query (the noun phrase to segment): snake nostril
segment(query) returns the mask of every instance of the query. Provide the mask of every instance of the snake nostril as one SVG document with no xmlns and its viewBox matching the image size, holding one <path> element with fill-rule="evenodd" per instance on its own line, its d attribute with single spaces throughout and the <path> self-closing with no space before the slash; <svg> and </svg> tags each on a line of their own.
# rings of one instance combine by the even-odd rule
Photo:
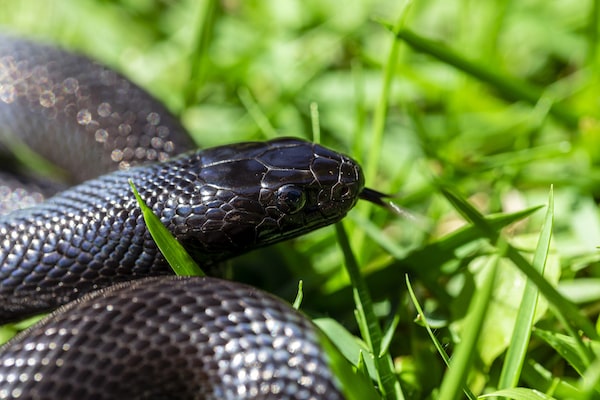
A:
<svg viewBox="0 0 600 400">
<path fill-rule="evenodd" d="M 347 186 L 343 187 L 340 193 L 342 199 L 346 199 L 347 198 L 352 197 L 352 191 L 350 187 L 351 186 Z"/>
<path fill-rule="evenodd" d="M 332 187 L 332 199 L 340 201 L 341 200 L 346 200 L 353 197 L 353 194 L 352 185 L 346 184 L 338 183 Z"/>
</svg>

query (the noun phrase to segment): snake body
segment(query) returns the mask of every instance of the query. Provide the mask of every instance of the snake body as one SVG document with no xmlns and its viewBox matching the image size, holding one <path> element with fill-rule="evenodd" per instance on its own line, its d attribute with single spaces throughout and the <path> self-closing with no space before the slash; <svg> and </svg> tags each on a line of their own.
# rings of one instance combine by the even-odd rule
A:
<svg viewBox="0 0 600 400">
<path fill-rule="evenodd" d="M 52 317 L 15 338 L 3 352 L 0 367 L 0 398 L 53 399 L 314 399 L 343 399 L 322 353 L 315 329 L 305 317 L 291 309 L 280 300 L 242 284 L 211 278 L 161 277 L 127 282 L 94 292 L 79 301 L 70 303 Z"/>
<path fill-rule="evenodd" d="M 130 281 L 147 276 L 170 274 L 170 269 L 148 233 L 128 182 L 133 180 L 145 202 L 194 257 L 205 265 L 313 230 L 341 219 L 357 200 L 364 184 L 360 167 L 352 159 L 315 144 L 292 138 L 228 145 L 174 156 L 193 147 L 184 130 L 169 113 L 148 94 L 115 72 L 81 56 L 9 36 L 0 36 L 0 124 L 5 144 L 17 140 L 69 172 L 69 181 L 82 183 L 32 207 L 0 216 L 0 321 L 8 321 L 59 306 L 82 296 L 0 349 L 0 398 L 258 398 L 341 399 L 317 340 L 314 326 L 283 302 L 253 288 L 212 278 L 152 278 Z M 88 181 L 99 172 L 106 174 Z"/>
</svg>

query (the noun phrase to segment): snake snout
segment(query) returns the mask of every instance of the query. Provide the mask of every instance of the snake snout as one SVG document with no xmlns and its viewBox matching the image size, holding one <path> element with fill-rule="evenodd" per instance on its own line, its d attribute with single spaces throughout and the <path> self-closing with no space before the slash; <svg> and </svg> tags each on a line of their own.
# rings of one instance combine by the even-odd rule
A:
<svg viewBox="0 0 600 400">
<path fill-rule="evenodd" d="M 320 146 L 316 146 L 318 151 L 315 152 L 318 156 L 313 163 L 311 169 L 313 173 L 317 178 L 319 186 L 319 191 L 317 205 L 320 213 L 331 223 L 341 218 L 355 205 L 364 186 L 364 177 L 360 165 L 352 159 L 344 155 L 336 153 Z"/>
</svg>

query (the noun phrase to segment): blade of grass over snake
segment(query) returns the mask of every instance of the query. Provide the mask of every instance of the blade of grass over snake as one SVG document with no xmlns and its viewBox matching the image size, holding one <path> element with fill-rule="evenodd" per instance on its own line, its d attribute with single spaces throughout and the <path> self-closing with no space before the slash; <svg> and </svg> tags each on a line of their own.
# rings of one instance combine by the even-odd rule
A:
<svg viewBox="0 0 600 400">
<path fill-rule="evenodd" d="M 163 255 L 175 273 L 180 276 L 204 276 L 204 273 L 183 247 L 172 235 L 161 222 L 160 220 L 145 203 L 139 194 L 133 182 L 130 180 L 130 185 L 140 207 L 146 224 L 149 231 Z"/>
<path fill-rule="evenodd" d="M 519 381 L 529 342 L 531 335 L 531 330 L 533 326 L 535 313 L 538 301 L 538 290 L 531 280 L 527 280 L 522 299 L 516 319 L 515 325 L 502 369 L 498 385 L 499 389 L 511 388 L 516 387 Z M 554 204 L 553 189 L 551 188 L 549 195 L 548 206 L 540 236 L 533 260 L 532 265 L 539 273 L 543 275 L 551 241 L 554 211 Z"/>
<path fill-rule="evenodd" d="M 370 294 L 362 277 L 357 263 L 350 247 L 350 244 L 342 222 L 335 223 L 338 240 L 344 256 L 346 269 L 351 281 L 357 310 L 359 324 L 362 325 L 361 332 L 366 333 L 365 339 L 370 349 L 375 360 L 379 386 L 384 398 L 387 399 L 404 399 L 399 383 L 393 371 L 393 365 L 390 354 L 380 355 L 382 340 L 382 334 L 381 329 L 373 308 Z"/>
<path fill-rule="evenodd" d="M 472 365 L 475 352 L 473 350 L 477 344 L 491 297 L 493 292 L 496 272 L 499 258 L 496 256 L 490 260 L 490 265 L 484 273 L 486 274 L 481 288 L 478 289 L 469 306 L 465 320 L 461 341 L 457 346 L 441 385 L 439 400 L 453 400 L 458 399 L 462 389 L 466 384 L 466 380 Z"/>
<path fill-rule="evenodd" d="M 0 326 L 0 345 L 5 343 L 15 335 L 19 332 L 24 330 L 33 325 L 39 321 L 47 315 L 45 313 L 40 315 L 36 315 L 17 322 L 5 324 Z"/>
</svg>

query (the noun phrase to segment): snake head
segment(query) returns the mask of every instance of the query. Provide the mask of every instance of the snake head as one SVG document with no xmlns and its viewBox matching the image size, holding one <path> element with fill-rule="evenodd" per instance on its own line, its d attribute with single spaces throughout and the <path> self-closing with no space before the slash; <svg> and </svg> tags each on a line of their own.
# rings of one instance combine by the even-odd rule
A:
<svg viewBox="0 0 600 400">
<path fill-rule="evenodd" d="M 188 193 L 184 201 L 180 199 L 172 202 L 174 209 L 168 210 L 168 214 L 173 216 L 171 229 L 186 247 L 205 261 L 219 259 L 300 235 L 340 220 L 355 204 L 364 185 L 364 178 L 359 165 L 350 158 L 319 145 L 298 139 L 284 138 L 265 142 L 252 142 L 218 147 L 198 152 L 195 160 L 197 176 L 186 179 L 190 186 L 182 189 Z M 188 171 L 193 169 L 186 165 Z"/>
</svg>

